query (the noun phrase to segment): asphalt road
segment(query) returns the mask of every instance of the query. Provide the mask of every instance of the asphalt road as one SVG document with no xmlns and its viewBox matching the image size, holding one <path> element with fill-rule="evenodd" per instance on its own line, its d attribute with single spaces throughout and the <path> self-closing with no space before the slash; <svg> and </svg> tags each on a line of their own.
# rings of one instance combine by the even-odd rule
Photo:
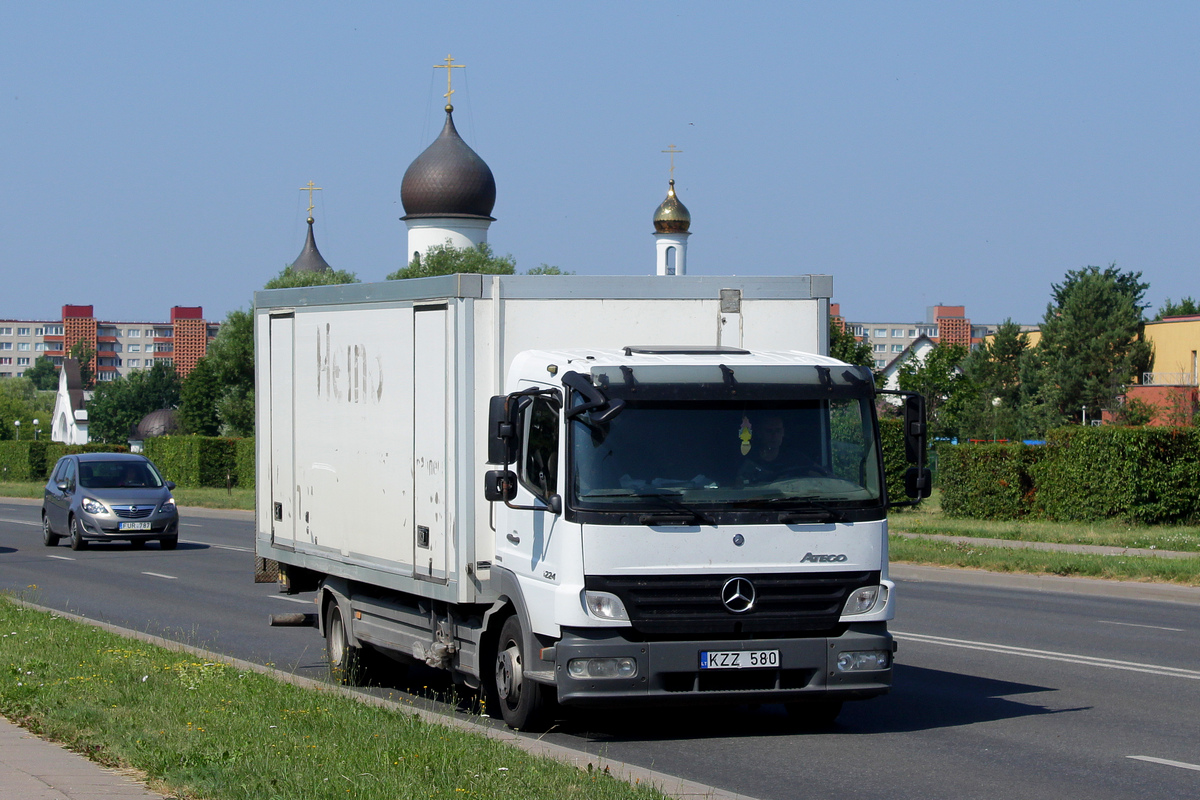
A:
<svg viewBox="0 0 1200 800">
<path fill-rule="evenodd" d="M 899 581 L 899 615 L 893 626 L 900 644 L 892 694 L 846 707 L 834 730 L 799 733 L 778 706 L 571 715 L 544 739 L 765 800 L 796 798 L 1200 798 L 1200 593 L 1183 594 L 1184 602 L 1105 597 L 935 579 Z M 311 595 L 283 598 L 272 585 L 253 584 L 253 526 L 245 514 L 185 511 L 179 548 L 174 551 L 100 544 L 81 552 L 42 546 L 36 505 L 0 500 L 0 590 L 14 591 L 37 603 L 314 677 L 323 675 L 323 643 L 313 629 L 267 627 L 269 614 L 311 610 Z M 400 689 L 446 691 L 451 688 L 438 672 L 413 673 Z"/>
</svg>

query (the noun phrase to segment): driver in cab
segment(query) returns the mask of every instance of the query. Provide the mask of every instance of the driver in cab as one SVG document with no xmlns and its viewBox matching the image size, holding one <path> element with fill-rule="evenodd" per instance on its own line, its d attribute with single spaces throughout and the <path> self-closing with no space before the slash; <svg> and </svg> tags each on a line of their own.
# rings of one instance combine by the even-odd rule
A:
<svg viewBox="0 0 1200 800">
<path fill-rule="evenodd" d="M 782 418 L 775 413 L 763 417 L 753 424 L 744 418 L 741 433 L 743 459 L 737 471 L 737 486 L 743 486 L 788 478 L 811 476 L 823 474 L 823 470 L 810 457 L 785 448 L 786 428 Z"/>
</svg>

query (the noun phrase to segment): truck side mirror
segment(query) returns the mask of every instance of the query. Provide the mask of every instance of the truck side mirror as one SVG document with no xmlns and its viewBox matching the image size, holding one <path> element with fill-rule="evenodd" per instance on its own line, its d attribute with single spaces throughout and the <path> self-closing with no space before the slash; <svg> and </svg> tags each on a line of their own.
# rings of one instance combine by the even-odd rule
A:
<svg viewBox="0 0 1200 800">
<path fill-rule="evenodd" d="M 906 458 L 907 462 L 922 465 L 926 443 L 926 416 L 924 398 L 915 394 L 909 394 L 904 397 L 903 405 L 904 415 L 904 435 Z"/>
<path fill-rule="evenodd" d="M 484 490 L 485 499 L 489 502 L 509 502 L 516 497 L 517 481 L 515 473 L 511 470 L 502 469 L 500 470 L 490 470 L 485 473 Z"/>
<path fill-rule="evenodd" d="M 911 467 L 906 470 L 905 477 L 905 493 L 910 499 L 919 500 L 928 498 L 931 494 L 932 478 L 930 469 L 924 468 Z"/>
<path fill-rule="evenodd" d="M 497 465 L 512 463 L 515 459 L 515 427 L 508 414 L 508 397 L 501 395 L 491 397 L 489 407 L 489 418 L 487 431 L 488 451 L 487 463 Z"/>
</svg>

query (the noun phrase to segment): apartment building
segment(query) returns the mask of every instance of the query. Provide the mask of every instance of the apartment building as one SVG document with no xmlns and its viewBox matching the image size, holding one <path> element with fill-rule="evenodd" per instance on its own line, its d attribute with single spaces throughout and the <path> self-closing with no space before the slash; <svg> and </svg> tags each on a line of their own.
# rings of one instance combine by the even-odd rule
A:
<svg viewBox="0 0 1200 800">
<path fill-rule="evenodd" d="M 137 370 L 148 368 L 159 362 L 174 366 L 181 377 L 185 377 L 204 355 L 219 329 L 219 323 L 204 320 L 202 307 L 173 307 L 167 322 L 113 322 L 97 319 L 92 305 L 64 305 L 59 320 L 0 320 L 0 378 L 22 376 L 39 357 L 48 357 L 58 367 L 77 342 L 83 342 L 95 353 L 90 365 L 98 381 L 108 381 Z"/>
<path fill-rule="evenodd" d="M 935 343 L 955 343 L 973 349 L 981 344 L 984 338 L 995 333 L 997 324 L 973 324 L 965 313 L 965 306 L 952 306 L 938 305 L 927 308 L 926 320 L 920 321 L 845 322 L 845 328 L 860 340 L 868 338 L 874 352 L 876 369 L 883 369 L 903 353 L 921 337 L 927 337 Z"/>
</svg>

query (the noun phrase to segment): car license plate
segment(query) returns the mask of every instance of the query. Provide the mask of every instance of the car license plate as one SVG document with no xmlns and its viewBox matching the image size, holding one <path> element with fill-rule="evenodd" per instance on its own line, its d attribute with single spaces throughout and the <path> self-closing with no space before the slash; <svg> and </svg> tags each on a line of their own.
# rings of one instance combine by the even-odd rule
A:
<svg viewBox="0 0 1200 800">
<path fill-rule="evenodd" d="M 700 670 L 719 669 L 766 668 L 778 668 L 781 664 L 779 650 L 742 650 L 740 651 L 700 651 Z"/>
<path fill-rule="evenodd" d="M 151 529 L 151 522 L 121 522 L 119 525 L 119 530 L 124 531 L 145 531 Z"/>
</svg>

